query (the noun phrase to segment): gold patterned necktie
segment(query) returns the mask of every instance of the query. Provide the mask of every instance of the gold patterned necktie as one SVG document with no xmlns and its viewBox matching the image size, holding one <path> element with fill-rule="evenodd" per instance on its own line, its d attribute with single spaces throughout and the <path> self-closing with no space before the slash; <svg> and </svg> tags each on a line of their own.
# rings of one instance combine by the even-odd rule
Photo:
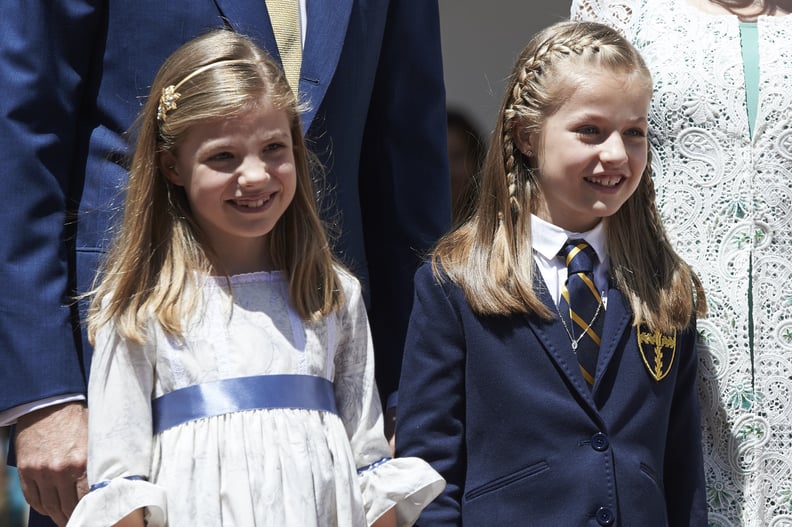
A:
<svg viewBox="0 0 792 527">
<path fill-rule="evenodd" d="M 585 240 L 569 240 L 559 254 L 564 260 L 568 270 L 568 276 L 559 301 L 559 315 L 570 340 L 571 346 L 577 357 L 581 372 L 588 386 L 593 387 L 604 317 L 601 297 L 593 281 L 593 270 L 597 255 Z M 579 337 L 573 336 L 579 332 Z"/>
<path fill-rule="evenodd" d="M 266 0 L 266 3 L 286 78 L 291 88 L 296 95 L 298 91 L 302 54 L 302 43 L 300 25 L 300 7 L 299 0 Z"/>
</svg>

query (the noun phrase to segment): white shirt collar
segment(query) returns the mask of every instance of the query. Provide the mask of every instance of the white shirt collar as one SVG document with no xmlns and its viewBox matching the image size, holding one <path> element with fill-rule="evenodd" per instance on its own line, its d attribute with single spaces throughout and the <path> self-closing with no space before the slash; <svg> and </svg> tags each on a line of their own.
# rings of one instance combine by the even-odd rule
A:
<svg viewBox="0 0 792 527">
<path fill-rule="evenodd" d="M 533 249 L 549 261 L 553 260 L 569 239 L 584 239 L 594 250 L 597 255 L 600 266 L 604 266 L 603 271 L 607 269 L 608 265 L 606 242 L 606 230 L 605 221 L 601 221 L 591 230 L 581 233 L 568 231 L 546 221 L 532 214 L 531 220 L 532 240 Z"/>
</svg>

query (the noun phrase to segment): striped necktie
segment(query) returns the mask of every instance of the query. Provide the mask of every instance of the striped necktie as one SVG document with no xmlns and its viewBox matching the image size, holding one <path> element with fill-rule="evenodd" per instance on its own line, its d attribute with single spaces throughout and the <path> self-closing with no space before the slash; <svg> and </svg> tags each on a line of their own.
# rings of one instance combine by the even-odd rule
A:
<svg viewBox="0 0 792 527">
<path fill-rule="evenodd" d="M 577 357 L 582 374 L 589 387 L 593 387 L 599 349 L 601 341 L 600 337 L 604 319 L 601 296 L 593 282 L 593 269 L 597 259 L 596 254 L 587 242 L 579 240 L 569 240 L 558 256 L 564 259 L 568 272 L 568 276 L 559 301 L 559 315 L 570 340 L 571 346 Z"/>
<path fill-rule="evenodd" d="M 300 7 L 299 0 L 266 0 L 266 3 L 286 78 L 293 92 L 297 95 L 298 91 L 302 54 L 302 43 L 300 25 Z"/>
</svg>

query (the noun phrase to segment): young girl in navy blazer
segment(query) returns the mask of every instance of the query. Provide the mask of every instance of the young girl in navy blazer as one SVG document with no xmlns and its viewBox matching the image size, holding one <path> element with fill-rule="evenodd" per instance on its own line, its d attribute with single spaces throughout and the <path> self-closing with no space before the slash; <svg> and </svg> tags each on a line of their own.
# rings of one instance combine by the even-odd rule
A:
<svg viewBox="0 0 792 527">
<path fill-rule="evenodd" d="M 422 515 L 418 525 L 589 526 L 707 526 L 696 380 L 695 317 L 705 315 L 706 305 L 699 279 L 671 248 L 656 208 L 647 144 L 647 117 L 652 91 L 651 75 L 636 49 L 616 32 L 602 24 L 561 22 L 537 34 L 522 52 L 512 72 L 486 160 L 476 214 L 441 240 L 416 277 L 416 290 L 402 370 L 396 440 L 398 454 L 426 458 L 447 480 L 446 490 Z"/>
</svg>

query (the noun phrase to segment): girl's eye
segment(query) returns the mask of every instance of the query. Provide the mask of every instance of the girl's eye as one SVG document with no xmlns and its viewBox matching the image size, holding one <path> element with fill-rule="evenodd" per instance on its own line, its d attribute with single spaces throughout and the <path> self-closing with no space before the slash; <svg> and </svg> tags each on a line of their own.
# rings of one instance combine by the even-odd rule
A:
<svg viewBox="0 0 792 527">
<path fill-rule="evenodd" d="M 233 158 L 233 155 L 229 152 L 219 152 L 209 157 L 210 162 L 211 161 L 222 161 L 227 160 Z"/>
<path fill-rule="evenodd" d="M 644 137 L 646 136 L 646 132 L 642 129 L 638 128 L 632 128 L 634 129 L 629 129 L 626 133 L 626 135 L 636 137 Z"/>
<path fill-rule="evenodd" d="M 593 126 L 582 126 L 577 129 L 577 133 L 585 135 L 594 135 L 598 133 L 599 131 L 597 127 Z"/>
<path fill-rule="evenodd" d="M 278 150 L 284 147 L 285 146 L 281 143 L 272 143 L 265 146 L 264 151 L 267 152 L 273 152 Z"/>
</svg>

